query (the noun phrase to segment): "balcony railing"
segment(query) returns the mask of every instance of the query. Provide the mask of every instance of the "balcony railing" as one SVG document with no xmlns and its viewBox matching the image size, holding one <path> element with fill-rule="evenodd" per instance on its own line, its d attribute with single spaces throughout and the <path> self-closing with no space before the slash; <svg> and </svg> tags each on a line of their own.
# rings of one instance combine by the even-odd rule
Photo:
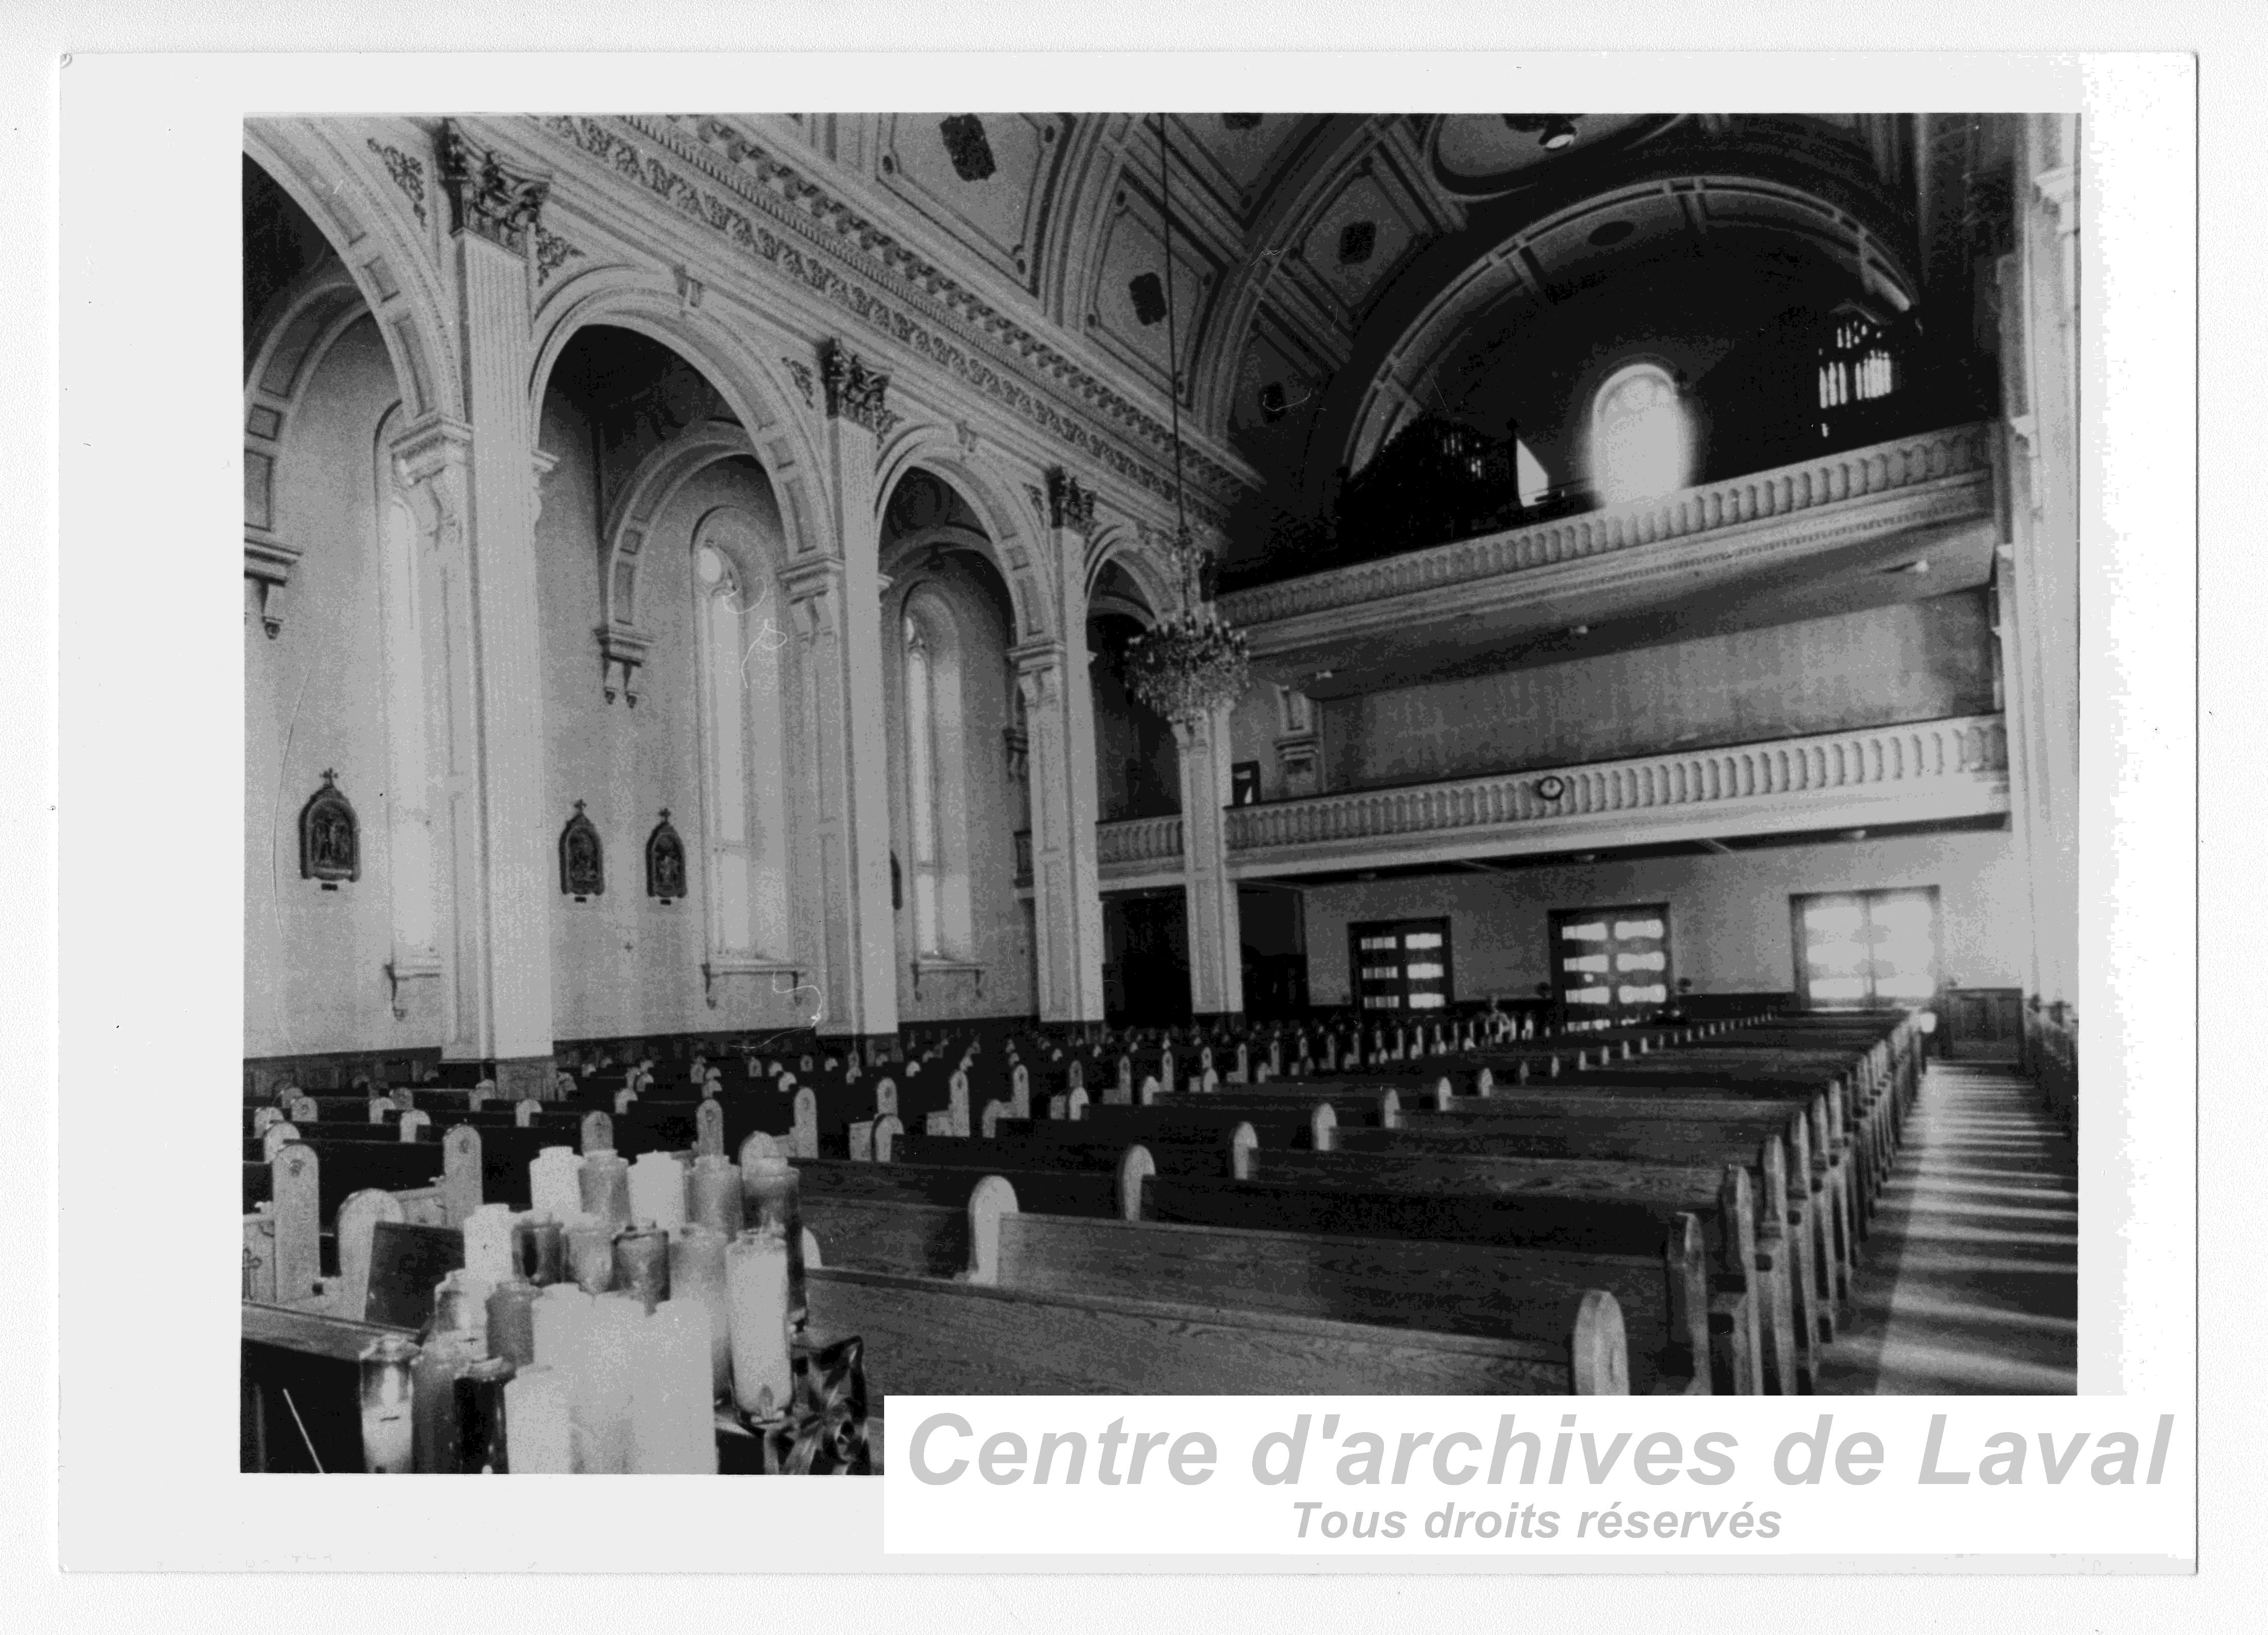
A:
<svg viewBox="0 0 2268 1635">
<path fill-rule="evenodd" d="M 1345 868 L 1639 843 L 1986 816 L 2007 811 L 2006 731 L 1999 715 L 1981 715 L 1381 790 L 1365 790 L 1234 808 L 1226 814 L 1232 867 L 1238 874 L 1278 873 L 1288 865 Z M 1098 824 L 1098 865 L 1112 884 L 1171 879 L 1181 869 L 1182 820 L 1176 816 Z"/>
<path fill-rule="evenodd" d="M 1995 432 L 1989 423 L 1970 423 L 1894 440 L 1677 491 L 1657 500 L 1627 504 L 1227 594 L 1220 600 L 1224 614 L 1238 625 L 1250 628 L 1549 566 L 1840 506 L 1909 496 L 1921 504 L 1915 516 L 1881 519 L 1886 527 L 1904 527 L 1987 512 Z M 1959 495 L 1927 496 L 1928 485 L 1966 477 Z"/>
<path fill-rule="evenodd" d="M 1556 849 L 1593 838 L 1604 843 L 1977 815 L 2007 810 L 2005 728 L 1993 714 L 1383 790 L 1354 792 L 1233 810 L 1228 814 L 1229 844 L 1237 862 L 1272 860 L 1288 854 L 1380 851 L 1450 856 Z"/>
<path fill-rule="evenodd" d="M 1099 867 L 1104 870 L 1147 870 L 1160 865 L 1179 868 L 1182 845 L 1182 824 L 1179 814 L 1163 816 L 1104 822 L 1097 825 L 1097 856 Z"/>
</svg>

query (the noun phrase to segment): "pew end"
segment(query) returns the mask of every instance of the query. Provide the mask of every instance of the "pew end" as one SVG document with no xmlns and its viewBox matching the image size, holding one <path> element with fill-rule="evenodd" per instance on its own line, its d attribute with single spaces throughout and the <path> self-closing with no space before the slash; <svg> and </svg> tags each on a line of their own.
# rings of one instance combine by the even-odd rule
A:
<svg viewBox="0 0 2268 1635">
<path fill-rule="evenodd" d="M 1248 1121 L 1236 1125 L 1230 1133 L 1227 1143 L 1229 1178 L 1241 1181 L 1249 1179 L 1253 1162 L 1253 1155 L 1258 1146 L 1258 1137 L 1254 1126 Z"/>
<path fill-rule="evenodd" d="M 965 1277 L 968 1282 L 982 1286 L 997 1286 L 999 1281 L 1001 1218 L 1019 1212 L 1018 1200 L 1012 1183 L 1001 1175 L 981 1176 L 972 1189 L 968 1204 L 968 1263 Z"/>
<path fill-rule="evenodd" d="M 1594 1288 L 1582 1297 L 1571 1341 L 1572 1386 L 1576 1395 L 1630 1396 L 1628 1350 L 1621 1309 L 1612 1293 Z"/>
<path fill-rule="evenodd" d="M 1121 1158 L 1116 1172 L 1120 1219 L 1128 1221 L 1139 1221 L 1143 1217 L 1143 1181 L 1157 1173 L 1156 1159 L 1147 1146 L 1138 1143 L 1129 1146 Z"/>
</svg>

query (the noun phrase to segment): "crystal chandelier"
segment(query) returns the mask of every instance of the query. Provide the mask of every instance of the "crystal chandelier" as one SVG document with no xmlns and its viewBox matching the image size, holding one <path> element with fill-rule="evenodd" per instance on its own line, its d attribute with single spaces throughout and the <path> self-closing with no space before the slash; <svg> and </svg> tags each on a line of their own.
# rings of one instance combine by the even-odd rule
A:
<svg viewBox="0 0 2268 1635">
<path fill-rule="evenodd" d="M 1225 622 L 1207 593 L 1204 571 L 1207 556 L 1187 526 L 1179 421 L 1178 347 L 1174 304 L 1170 170 L 1164 114 L 1159 116 L 1167 324 L 1168 328 L 1169 387 L 1177 525 L 1169 549 L 1180 575 L 1181 608 L 1134 637 L 1129 644 L 1126 665 L 1128 687 L 1144 703 L 1176 724 L 1189 724 L 1240 698 L 1250 681 L 1248 644 L 1245 633 Z"/>
</svg>

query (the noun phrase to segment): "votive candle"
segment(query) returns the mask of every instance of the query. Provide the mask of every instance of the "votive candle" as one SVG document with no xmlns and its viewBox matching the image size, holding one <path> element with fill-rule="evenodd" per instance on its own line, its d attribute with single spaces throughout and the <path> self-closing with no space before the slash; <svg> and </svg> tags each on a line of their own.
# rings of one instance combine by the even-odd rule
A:
<svg viewBox="0 0 2268 1635">
<path fill-rule="evenodd" d="M 564 1219 L 583 1209 L 579 1176 L 585 1161 L 571 1147 L 562 1145 L 544 1148 L 530 1164 L 531 1213 Z"/>
<path fill-rule="evenodd" d="M 634 1222 L 649 1223 L 667 1233 L 684 1224 L 687 1219 L 687 1174 L 676 1159 L 666 1153 L 649 1152 L 639 1156 L 630 1170 L 630 1215 Z"/>
<path fill-rule="evenodd" d="M 667 1239 L 660 1228 L 649 1226 L 622 1232 L 614 1241 L 614 1287 L 637 1296 L 648 1314 L 670 1293 Z"/>
<path fill-rule="evenodd" d="M 566 1376 L 552 1366 L 538 1366 L 521 1368 L 504 1388 L 507 1462 L 512 1474 L 566 1474 L 571 1470 L 570 1403 Z"/>
<path fill-rule="evenodd" d="M 727 1248 L 727 1277 L 734 1399 L 740 1410 L 754 1418 L 770 1419 L 784 1416 L 790 1403 L 792 1376 L 788 1341 L 789 1260 L 786 1241 L 776 1226 L 744 1231 Z"/>
<path fill-rule="evenodd" d="M 617 1226 L 629 1226 L 632 1219 L 629 1184 L 629 1163 L 616 1153 L 603 1152 L 586 1154 L 579 1177 L 582 1212 L 613 1222 Z"/>
<path fill-rule="evenodd" d="M 672 1234 L 669 1242 L 670 1298 L 672 1301 L 697 1300 L 709 1310 L 712 1398 L 725 1392 L 732 1380 L 726 1256 L 729 1240 L 722 1234 L 701 1224 L 688 1224 Z"/>
</svg>

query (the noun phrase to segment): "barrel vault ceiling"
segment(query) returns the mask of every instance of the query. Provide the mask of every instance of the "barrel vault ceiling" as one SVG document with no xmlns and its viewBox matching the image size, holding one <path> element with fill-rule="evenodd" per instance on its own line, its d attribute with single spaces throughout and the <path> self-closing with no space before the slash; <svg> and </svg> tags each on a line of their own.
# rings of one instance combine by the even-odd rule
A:
<svg viewBox="0 0 2268 1635">
<path fill-rule="evenodd" d="M 1172 328 L 1182 350 L 1182 411 L 1197 441 L 1241 458 L 1263 483 L 1362 460 L 1403 416 L 1424 409 L 1478 321 L 1498 336 L 1633 266 L 1740 258 L 1769 278 L 1776 267 L 1830 268 L 1854 293 L 1893 312 L 1912 304 L 1926 228 L 1916 221 L 1917 121 L 1899 115 L 1485 114 L 842 114 L 721 116 L 755 139 L 804 144 L 872 210 L 1007 311 L 1047 326 L 1163 408 L 1168 369 L 1162 193 L 1170 186 L 1173 224 Z M 1171 167 L 1161 186 L 1160 125 Z"/>
</svg>

